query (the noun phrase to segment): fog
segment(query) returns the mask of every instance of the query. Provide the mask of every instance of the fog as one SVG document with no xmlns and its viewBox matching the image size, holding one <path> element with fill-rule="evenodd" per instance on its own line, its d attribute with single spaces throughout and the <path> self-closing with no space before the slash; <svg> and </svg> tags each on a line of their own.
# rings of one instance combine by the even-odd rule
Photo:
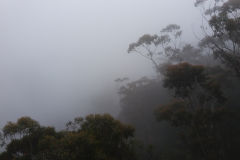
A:
<svg viewBox="0 0 240 160">
<path fill-rule="evenodd" d="M 163 26 L 174 23 L 179 24 L 187 33 L 183 35 L 184 40 L 194 42 L 196 38 L 193 33 L 197 31 L 202 22 L 199 10 L 194 7 L 194 2 L 189 0 L 183 0 L 179 1 L 173 0 L 65 0 L 0 0 L 0 116 L 0 123 L 2 127 L 7 121 L 13 121 L 22 116 L 30 116 L 44 125 L 53 125 L 59 128 L 63 127 L 64 123 L 76 116 L 81 116 L 91 113 L 101 113 L 108 112 L 117 117 L 119 109 L 117 89 L 118 85 L 113 81 L 119 77 L 129 77 L 133 80 L 145 76 L 154 76 L 154 72 L 152 64 L 136 54 L 127 54 L 127 50 L 129 43 L 136 41 L 139 36 L 148 33 L 158 33 Z"/>
</svg>

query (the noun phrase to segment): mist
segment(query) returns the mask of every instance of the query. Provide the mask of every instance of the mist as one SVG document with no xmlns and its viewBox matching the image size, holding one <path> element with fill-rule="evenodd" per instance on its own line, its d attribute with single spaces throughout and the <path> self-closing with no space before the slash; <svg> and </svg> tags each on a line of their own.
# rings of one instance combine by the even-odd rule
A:
<svg viewBox="0 0 240 160">
<path fill-rule="evenodd" d="M 0 143 L 0 160 L 48 160 L 52 159 L 63 160 L 77 160 L 81 159 L 94 160 L 98 159 L 131 160 L 224 160 L 239 159 L 240 133 L 240 103 L 239 99 L 240 91 L 240 0 L 180 0 L 53 0 L 0 0 Z"/>
<path fill-rule="evenodd" d="M 25 0 L 20 1 L 16 0 L 9 1 L 5 0 L 0 0 L 0 106 L 1 110 L 0 115 L 1 119 L 0 123 L 2 127 L 7 121 L 11 121 L 23 116 L 30 116 L 37 120 L 42 124 L 52 125 L 62 129 L 64 123 L 75 116 L 83 116 L 90 113 L 110 113 L 117 117 L 119 110 L 119 97 L 117 93 L 118 87 L 114 80 L 119 77 L 129 77 L 132 81 L 144 76 L 152 77 L 155 76 L 152 64 L 141 57 L 134 54 L 127 54 L 127 48 L 130 42 L 134 41 L 141 35 L 147 33 L 158 33 L 162 27 L 168 24 L 175 23 L 181 25 L 183 31 L 188 31 L 184 36 L 184 40 L 196 41 L 196 37 L 191 33 L 198 31 L 201 23 L 201 16 L 199 12 L 189 0 L 178 1 L 174 0 L 90 0 L 86 1 L 82 0 L 43 0 L 39 1 Z"/>
</svg>

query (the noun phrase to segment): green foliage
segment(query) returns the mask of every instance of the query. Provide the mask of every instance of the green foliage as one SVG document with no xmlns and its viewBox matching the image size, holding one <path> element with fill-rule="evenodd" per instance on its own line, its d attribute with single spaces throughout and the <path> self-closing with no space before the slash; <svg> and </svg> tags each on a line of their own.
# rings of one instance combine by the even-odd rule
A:
<svg viewBox="0 0 240 160">
<path fill-rule="evenodd" d="M 61 160 L 77 160 L 81 159 L 94 160 L 111 160 L 134 159 L 135 155 L 132 146 L 132 139 L 134 135 L 134 128 L 124 124 L 107 114 L 102 115 L 90 115 L 85 118 L 78 117 L 74 119 L 74 129 L 57 132 L 51 127 L 43 127 L 38 124 L 38 122 L 28 117 L 22 117 L 15 123 L 10 122 L 4 127 L 4 131 L 8 131 L 8 128 L 12 129 L 21 128 L 12 134 L 24 133 L 24 136 L 14 138 L 7 144 L 6 149 L 0 156 L 1 159 L 15 160 L 22 160 L 20 159 L 29 160 L 35 159 L 44 160 L 52 159 Z M 7 136 L 9 132 L 5 132 Z"/>
<path fill-rule="evenodd" d="M 155 110 L 155 114 L 158 121 L 164 121 L 162 120 L 168 121 L 172 124 L 171 125 L 178 127 L 179 126 L 186 125 L 188 124 L 190 119 L 191 119 L 191 114 L 187 111 L 185 102 L 182 100 L 174 99 L 170 104 L 164 105 L 163 105 Z"/>
<path fill-rule="evenodd" d="M 175 95 L 177 96 L 184 97 L 189 96 L 190 93 L 189 92 L 194 88 L 196 83 L 202 84 L 205 80 L 206 82 L 206 77 L 204 74 L 204 67 L 199 65 L 192 65 L 188 63 L 182 63 L 175 65 L 171 65 L 167 67 L 167 69 L 165 73 L 164 86 L 167 88 L 174 89 L 175 91 Z"/>
<path fill-rule="evenodd" d="M 158 121 L 161 121 L 160 126 L 164 121 L 168 122 L 179 131 L 183 146 L 178 147 L 177 151 L 161 152 L 161 158 L 166 159 L 201 159 L 218 160 L 233 159 L 234 156 L 239 157 L 236 151 L 240 143 L 239 138 L 239 115 L 239 102 L 238 98 L 239 92 L 239 84 L 233 72 L 239 77 L 240 69 L 240 59 L 239 55 L 240 51 L 240 36 L 239 19 L 240 5 L 239 0 L 230 0 L 226 1 L 218 0 L 213 0 L 213 6 L 208 6 L 204 16 L 208 21 L 212 33 L 204 38 L 199 44 L 200 48 L 196 48 L 191 45 L 180 45 L 179 41 L 182 33 L 178 25 L 170 25 L 161 30 L 160 34 L 146 34 L 142 36 L 135 42 L 129 45 L 128 52 L 135 52 L 152 61 L 157 72 L 164 76 L 163 82 L 164 86 L 174 93 L 174 99 L 169 103 L 164 104 L 169 97 L 164 97 L 163 94 L 156 94 L 154 89 L 150 89 L 149 84 L 153 84 L 154 80 L 149 79 L 145 81 L 141 79 L 138 81 L 129 83 L 121 87 L 119 92 L 121 96 L 122 111 L 121 116 L 127 118 L 127 120 L 137 126 L 137 134 L 141 130 L 145 131 L 153 126 L 153 122 L 149 120 L 148 112 L 152 110 L 157 98 L 160 105 L 155 111 L 155 115 Z M 196 0 L 195 6 L 203 5 L 207 0 Z M 143 130 L 140 126 L 141 122 L 147 126 Z M 157 130 L 152 130 L 145 135 L 151 134 Z M 227 70 L 224 66 L 228 66 L 232 71 Z M 163 88 L 158 88 L 159 92 L 163 92 Z M 157 138 L 154 136 L 156 142 L 162 135 Z M 216 61 L 212 58 L 216 58 L 221 61 Z M 231 111 L 237 111 L 236 115 Z M 204 34 L 210 30 L 205 30 Z M 212 50 L 212 54 L 207 53 Z"/>
<path fill-rule="evenodd" d="M 38 122 L 28 117 L 19 118 L 16 122 L 8 122 L 3 129 L 3 137 L 7 144 L 4 152 L 0 154 L 0 160 L 77 160 L 81 159 L 92 160 L 125 160 L 144 159 L 155 160 L 159 159 L 168 160 L 182 159 L 189 160 L 218 160 L 239 159 L 238 147 L 240 143 L 239 110 L 239 80 L 232 75 L 234 71 L 238 77 L 240 77 L 240 6 L 239 0 L 230 0 L 226 1 L 214 0 L 214 7 L 209 7 L 205 12 L 212 33 L 206 36 L 199 44 L 200 48 L 196 48 L 189 44 L 182 45 L 181 40 L 182 31 L 179 25 L 171 24 L 162 29 L 159 34 L 143 34 L 136 42 L 129 44 L 128 53 L 133 52 L 138 53 L 152 62 L 158 74 L 162 76 L 155 79 L 144 78 L 123 85 L 119 91 L 122 109 L 120 115 L 123 120 L 134 125 L 136 129 L 136 134 L 142 141 L 135 140 L 134 128 L 119 121 L 107 114 L 102 115 L 96 114 L 89 115 L 84 118 L 78 117 L 66 124 L 66 130 L 56 132 L 54 128 L 41 126 Z M 232 72 L 228 71 L 217 61 L 213 61 L 212 56 L 207 56 L 206 49 L 210 49 L 215 57 L 232 70 Z M 197 0 L 194 5 L 198 6 L 209 0 Z M 125 82 L 128 78 L 116 79 L 116 82 Z M 175 137 L 178 131 L 179 138 Z M 160 123 L 155 122 L 155 117 Z M 173 92 L 173 97 L 169 96 Z"/>
<path fill-rule="evenodd" d="M 163 81 L 164 81 L 164 85 L 166 88 L 173 89 L 174 91 L 175 97 L 184 98 L 182 99 L 188 100 L 191 106 L 193 107 L 193 105 L 197 106 L 201 106 L 210 105 L 210 102 L 212 102 L 211 106 L 214 105 L 222 103 L 226 100 L 220 88 L 220 85 L 216 79 L 208 73 L 204 67 L 200 65 L 193 65 L 186 63 L 181 63 L 174 65 L 170 65 L 168 66 L 164 75 L 165 77 Z"/>
<path fill-rule="evenodd" d="M 4 127 L 3 129 L 4 137 L 9 138 L 16 138 L 16 136 L 21 136 L 19 137 L 29 134 L 40 127 L 39 123 L 38 122 L 34 120 L 29 117 L 22 117 L 18 119 L 16 123 L 12 122 L 8 122 Z"/>
</svg>

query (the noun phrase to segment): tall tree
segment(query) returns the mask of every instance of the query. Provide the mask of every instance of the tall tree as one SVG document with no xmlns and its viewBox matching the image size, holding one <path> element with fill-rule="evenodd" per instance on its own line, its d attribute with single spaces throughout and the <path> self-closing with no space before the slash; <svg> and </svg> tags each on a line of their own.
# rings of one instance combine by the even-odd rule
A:
<svg viewBox="0 0 240 160">
<path fill-rule="evenodd" d="M 182 31 L 179 25 L 174 24 L 170 24 L 161 30 L 159 34 L 149 35 L 151 34 L 145 34 L 139 38 L 136 42 L 130 44 L 128 49 L 128 53 L 134 52 L 139 54 L 152 62 L 157 72 L 159 72 L 160 64 L 164 61 L 160 59 L 163 59 L 167 57 L 172 57 L 176 56 L 179 51 L 180 41 L 181 39 Z"/>
<path fill-rule="evenodd" d="M 205 67 L 198 65 L 193 65 L 186 63 L 182 63 L 169 66 L 165 74 L 164 85 L 166 87 L 173 90 L 175 99 L 168 104 L 160 106 L 156 111 L 156 116 L 159 121 L 168 121 L 173 126 L 179 128 L 182 141 L 191 158 L 209 160 L 230 159 L 237 155 L 236 149 L 239 142 L 239 136 L 237 136 L 237 131 L 233 126 L 233 118 L 231 113 L 225 107 L 225 99 L 221 91 L 220 86 L 216 80 L 206 71 Z M 226 127 L 229 130 L 226 132 Z"/>
<path fill-rule="evenodd" d="M 223 2 L 218 0 L 214 0 L 214 5 L 210 7 L 210 9 L 205 10 L 205 16 L 204 16 L 207 20 L 210 27 L 211 33 L 206 34 L 205 38 L 200 42 L 200 46 L 204 48 L 210 48 L 215 57 L 221 60 L 227 66 L 234 70 L 237 76 L 240 77 L 240 21 L 240 0 L 230 0 Z M 201 0 L 196 2 L 197 5 L 204 2 L 208 0 Z"/>
</svg>

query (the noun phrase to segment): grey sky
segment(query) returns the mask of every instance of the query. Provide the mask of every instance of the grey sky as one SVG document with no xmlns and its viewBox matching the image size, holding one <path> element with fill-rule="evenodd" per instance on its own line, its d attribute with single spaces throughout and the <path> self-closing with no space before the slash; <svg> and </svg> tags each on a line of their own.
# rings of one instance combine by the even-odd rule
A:
<svg viewBox="0 0 240 160">
<path fill-rule="evenodd" d="M 188 34 L 185 34 L 185 39 L 190 41 L 194 40 L 193 32 L 197 30 L 201 20 L 199 11 L 193 5 L 194 1 L 190 0 L 74 0 L 0 0 L 0 111 L 0 124 L 3 125 L 6 121 L 13 120 L 21 116 L 28 115 L 45 124 L 54 125 L 59 121 L 64 122 L 71 119 L 71 116 L 82 115 L 93 111 L 94 106 L 94 102 L 98 103 L 100 98 L 106 96 L 110 104 L 117 106 L 113 94 L 117 90 L 113 80 L 119 77 L 128 76 L 134 79 L 145 75 L 150 76 L 153 74 L 151 63 L 140 57 L 133 54 L 126 54 L 128 44 L 136 40 L 140 36 L 145 33 L 157 33 L 163 27 L 170 23 L 180 24 L 184 30 L 188 30 Z M 112 112 L 111 108 L 107 107 L 96 111 Z"/>
</svg>

